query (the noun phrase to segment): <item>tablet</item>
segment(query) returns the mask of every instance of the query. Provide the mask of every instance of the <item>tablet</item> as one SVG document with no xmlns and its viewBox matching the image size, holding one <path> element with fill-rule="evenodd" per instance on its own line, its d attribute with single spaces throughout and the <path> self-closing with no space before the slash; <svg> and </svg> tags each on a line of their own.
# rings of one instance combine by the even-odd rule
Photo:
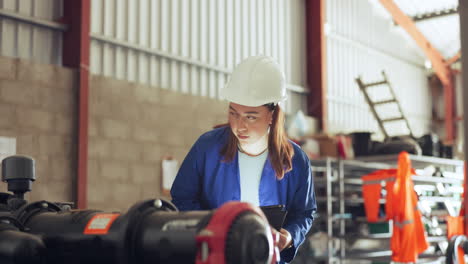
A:
<svg viewBox="0 0 468 264">
<path fill-rule="evenodd" d="M 260 206 L 260 207 L 268 220 L 269 224 L 279 231 L 282 228 L 287 212 L 284 205 L 273 205 L 271 206 Z"/>
</svg>

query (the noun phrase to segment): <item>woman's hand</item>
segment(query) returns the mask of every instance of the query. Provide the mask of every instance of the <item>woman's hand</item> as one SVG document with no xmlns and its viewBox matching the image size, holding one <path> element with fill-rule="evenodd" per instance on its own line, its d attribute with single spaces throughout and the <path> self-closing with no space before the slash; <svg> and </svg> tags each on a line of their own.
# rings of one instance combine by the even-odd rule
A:
<svg viewBox="0 0 468 264">
<path fill-rule="evenodd" d="M 292 237 L 290 233 L 285 229 L 281 228 L 280 232 L 279 233 L 279 240 L 277 246 L 280 251 L 281 251 L 288 248 L 292 245 Z M 272 226 L 272 230 L 274 230 L 274 232 L 279 232 L 277 231 Z"/>
</svg>

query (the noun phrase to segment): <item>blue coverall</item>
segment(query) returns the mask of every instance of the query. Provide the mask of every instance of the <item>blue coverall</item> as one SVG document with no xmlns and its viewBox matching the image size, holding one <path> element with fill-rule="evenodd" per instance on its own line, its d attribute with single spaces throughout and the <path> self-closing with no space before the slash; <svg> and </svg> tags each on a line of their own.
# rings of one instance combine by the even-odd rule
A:
<svg viewBox="0 0 468 264">
<path fill-rule="evenodd" d="M 227 141 L 230 127 L 222 127 L 210 131 L 202 135 L 193 146 L 182 163 L 171 189 L 172 202 L 182 211 L 193 210 L 211 210 L 219 207 L 227 201 L 240 200 L 240 186 L 238 160 L 238 155 L 230 162 L 224 162 L 220 151 Z M 277 180 L 269 159 L 266 160 L 262 173 L 259 190 L 259 200 L 260 206 L 284 204 L 288 213 L 283 227 L 291 234 L 293 242 L 292 247 L 281 252 L 282 263 L 291 261 L 296 254 L 297 250 L 302 243 L 313 222 L 313 214 L 316 210 L 316 204 L 311 171 L 309 159 L 299 146 L 291 142 L 295 152 L 292 162 L 293 171 L 287 172 L 282 180 Z"/>
</svg>

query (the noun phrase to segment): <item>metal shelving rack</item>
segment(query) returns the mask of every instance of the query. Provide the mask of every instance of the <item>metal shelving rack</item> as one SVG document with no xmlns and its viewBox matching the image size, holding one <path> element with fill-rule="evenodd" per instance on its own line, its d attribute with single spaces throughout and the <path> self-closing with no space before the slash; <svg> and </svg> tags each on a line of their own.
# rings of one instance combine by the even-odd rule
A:
<svg viewBox="0 0 468 264">
<path fill-rule="evenodd" d="M 326 192 L 317 195 L 317 201 L 319 210 L 317 221 L 324 221 L 328 237 L 327 250 L 327 255 L 317 258 L 313 263 L 348 263 L 353 260 L 389 261 L 391 254 L 390 250 L 385 250 L 369 252 L 352 252 L 346 249 L 346 232 L 345 225 L 351 215 L 346 212 L 346 205 L 364 202 L 362 197 L 345 198 L 345 189 L 360 188 L 362 184 L 361 176 L 380 169 L 395 168 L 397 163 L 398 155 L 380 156 L 366 157 L 360 160 L 343 160 L 332 158 L 311 161 L 314 173 L 314 180 L 315 186 Z M 463 161 L 443 159 L 439 158 L 410 155 L 413 168 L 418 170 L 430 165 L 440 168 L 446 177 L 418 176 L 412 177 L 415 184 L 435 184 L 439 183 L 457 185 L 461 186 L 463 179 Z M 443 263 L 443 256 L 432 254 L 422 254 L 418 263 Z M 432 196 L 421 196 L 419 201 L 426 200 L 436 203 L 454 199 L 450 197 Z M 437 243 L 446 241 L 445 236 L 432 236 L 427 238 L 430 243 Z M 390 239 L 388 235 L 378 236 L 372 235 L 361 238 L 374 239 Z M 334 240 L 338 241 L 334 248 Z M 380 199 L 383 204 L 385 199 Z"/>
<path fill-rule="evenodd" d="M 449 170 L 459 167 L 463 168 L 463 161 L 459 160 L 441 158 L 437 157 L 425 156 L 413 155 L 409 155 L 411 161 L 414 168 L 421 168 L 421 166 L 431 165 L 435 165 L 443 167 Z M 375 162 L 389 164 L 393 166 L 396 166 L 398 159 L 398 155 L 394 154 L 390 155 L 386 155 L 368 156 L 358 157 L 357 160 L 367 162 Z"/>
</svg>

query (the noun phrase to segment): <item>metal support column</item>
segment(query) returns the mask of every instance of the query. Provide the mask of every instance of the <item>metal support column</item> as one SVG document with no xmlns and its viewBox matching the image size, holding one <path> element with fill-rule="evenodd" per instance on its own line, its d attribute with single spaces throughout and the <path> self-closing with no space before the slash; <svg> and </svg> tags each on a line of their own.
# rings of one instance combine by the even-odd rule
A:
<svg viewBox="0 0 468 264">
<path fill-rule="evenodd" d="M 465 54 L 468 54 L 468 1 L 464 0 L 459 0 L 459 8 L 458 6 L 460 21 L 460 32 L 462 60 L 462 83 L 463 87 L 462 91 L 463 97 L 463 113 L 464 135 L 463 134 L 464 142 L 464 156 L 465 164 L 464 168 L 465 172 L 464 188 L 465 192 L 464 198 L 465 220 L 465 235 L 468 230 L 468 195 L 465 190 L 468 190 L 467 168 L 468 138 L 468 56 Z"/>
<path fill-rule="evenodd" d="M 307 57 L 306 61 L 307 73 L 307 84 L 309 91 L 307 102 L 308 114 L 318 119 L 320 127 L 323 131 L 327 131 L 327 105 L 326 98 L 327 94 L 326 83 L 326 45 L 324 29 L 325 14 L 325 0 L 306 0 L 306 12 L 305 16 L 306 24 L 306 43 Z"/>
<path fill-rule="evenodd" d="M 332 186 L 332 182 L 333 178 L 334 170 L 331 159 L 327 158 L 326 163 L 326 200 L 327 214 L 326 218 L 327 224 L 327 234 L 328 238 L 327 247 L 328 259 L 327 263 L 330 264 L 333 262 L 333 216 L 332 209 L 333 203 L 332 198 L 333 200 Z"/>
<path fill-rule="evenodd" d="M 344 186 L 345 174 L 344 161 L 340 159 L 339 163 L 338 172 L 339 194 L 339 212 L 340 216 L 339 223 L 339 234 L 340 238 L 339 242 L 340 248 L 340 259 L 339 263 L 344 263 L 346 248 L 345 231 L 345 224 L 346 218 L 344 217 L 345 215 L 345 184 Z"/>
<path fill-rule="evenodd" d="M 78 107 L 78 155 L 77 170 L 76 193 L 76 202 L 78 208 L 87 208 L 87 172 L 88 150 L 88 97 L 89 89 L 90 31 L 90 0 L 75 0 L 73 1 L 64 1 L 64 22 L 69 25 L 69 30 L 63 33 L 63 65 L 67 67 L 77 68 L 79 76 Z"/>
</svg>

